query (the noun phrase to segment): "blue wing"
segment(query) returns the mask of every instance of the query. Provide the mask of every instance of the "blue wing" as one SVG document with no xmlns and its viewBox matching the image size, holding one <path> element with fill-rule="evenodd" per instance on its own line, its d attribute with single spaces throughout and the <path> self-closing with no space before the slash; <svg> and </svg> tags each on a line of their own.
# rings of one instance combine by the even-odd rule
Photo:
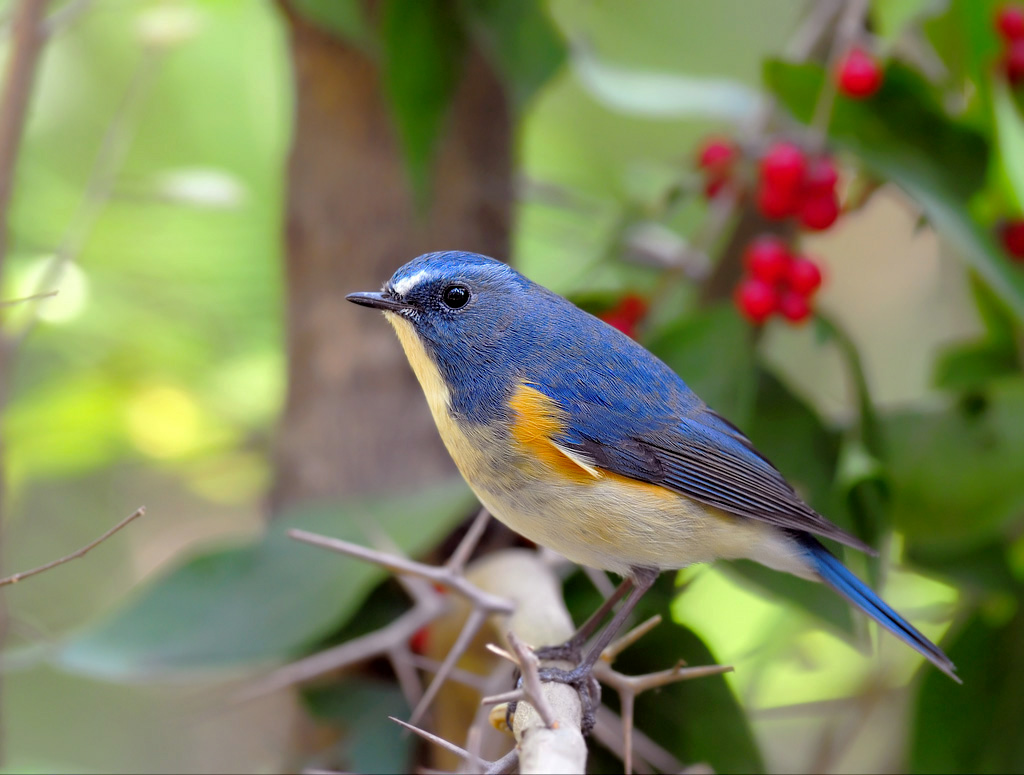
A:
<svg viewBox="0 0 1024 775">
<path fill-rule="evenodd" d="M 571 332 L 546 332 L 549 348 L 561 350 L 570 369 L 553 370 L 549 359 L 540 359 L 527 370 L 526 379 L 559 404 L 565 412 L 567 427 L 557 442 L 586 456 L 596 467 L 645 482 L 654 483 L 734 515 L 767 522 L 786 530 L 816 534 L 872 554 L 872 549 L 813 510 L 739 429 L 708 408 L 669 367 L 626 336 L 587 315 L 590 320 Z M 589 345 L 581 349 L 580 340 Z"/>
</svg>

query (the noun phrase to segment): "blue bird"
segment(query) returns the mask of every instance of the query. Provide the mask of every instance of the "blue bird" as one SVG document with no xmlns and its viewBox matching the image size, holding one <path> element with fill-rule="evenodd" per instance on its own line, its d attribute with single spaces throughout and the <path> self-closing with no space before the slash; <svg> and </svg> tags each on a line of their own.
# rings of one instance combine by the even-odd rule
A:
<svg viewBox="0 0 1024 775">
<path fill-rule="evenodd" d="M 660 571 L 714 560 L 746 558 L 807 579 L 824 582 L 955 680 L 954 666 L 944 652 L 899 615 L 816 539 L 818 535 L 868 553 L 873 550 L 811 509 L 739 429 L 707 407 L 668 366 L 630 338 L 495 259 L 464 252 L 438 252 L 420 256 L 399 269 L 380 292 L 352 293 L 347 300 L 385 312 L 423 389 L 441 437 L 464 478 L 487 509 L 510 528 L 580 564 L 621 574 L 626 581 L 570 642 L 565 653 L 574 655 L 621 598 L 630 595 L 573 671 L 547 671 L 545 677 L 587 688 L 591 668 Z"/>
</svg>

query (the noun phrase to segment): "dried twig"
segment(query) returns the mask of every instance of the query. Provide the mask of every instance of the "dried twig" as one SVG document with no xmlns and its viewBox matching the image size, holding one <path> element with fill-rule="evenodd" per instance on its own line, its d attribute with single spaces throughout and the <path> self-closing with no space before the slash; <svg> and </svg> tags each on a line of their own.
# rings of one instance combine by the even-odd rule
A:
<svg viewBox="0 0 1024 775">
<path fill-rule="evenodd" d="M 39 58 L 45 38 L 42 24 L 48 3 L 37 0 L 21 0 L 15 10 L 12 25 L 12 49 L 5 80 L 3 95 L 0 101 L 0 277 L 2 277 L 4 260 L 7 251 L 8 211 L 17 156 L 26 120 L 31 91 Z"/>
<path fill-rule="evenodd" d="M 512 603 L 507 600 L 480 590 L 466 580 L 461 574 L 449 568 L 427 565 L 395 555 L 371 549 L 349 542 L 296 529 L 288 530 L 288 535 L 293 539 L 371 562 L 399 574 L 405 574 L 420 577 L 443 585 L 462 596 L 475 605 L 498 613 L 511 614 L 514 609 Z"/>
<path fill-rule="evenodd" d="M 609 645 L 602 653 L 602 658 L 594 665 L 594 675 L 603 684 L 616 690 L 620 697 L 621 704 L 623 739 L 623 759 L 627 775 L 633 772 L 634 709 L 636 696 L 646 691 L 681 681 L 733 671 L 731 666 L 712 665 L 687 668 L 681 659 L 674 668 L 636 676 L 627 676 L 613 669 L 611 665 L 615 658 L 661 622 L 661 616 L 654 616 L 639 625 Z"/>
<path fill-rule="evenodd" d="M 464 762 L 468 762 L 478 770 L 483 772 L 499 774 L 510 772 L 518 760 L 518 753 L 514 748 L 502 757 L 494 762 L 485 761 L 471 752 L 442 738 L 405 721 L 389 716 L 389 720 L 416 734 L 424 739 L 461 758 Z"/>
<path fill-rule="evenodd" d="M 440 615 L 445 610 L 445 600 L 427 585 L 406 587 L 413 592 L 414 606 L 386 626 L 360 637 L 350 640 L 281 667 L 239 693 L 234 699 L 238 702 L 244 702 L 295 685 L 307 682 L 321 676 L 377 656 L 391 656 L 399 644 L 406 644 L 413 635 Z M 396 659 L 401 660 L 405 658 L 400 652 Z"/>
<path fill-rule="evenodd" d="M 53 290 L 48 292 L 38 293 L 28 296 L 10 300 L 0 301 L 0 308 L 11 307 L 28 302 L 40 300 L 58 295 L 58 290 Z"/>
<path fill-rule="evenodd" d="M 415 725 L 427 710 L 455 666 L 489 616 L 493 614 L 512 614 L 515 605 L 510 601 L 479 589 L 464 578 L 462 565 L 481 536 L 486 522 L 486 512 L 481 511 L 447 565 L 439 567 L 413 561 L 397 555 L 371 549 L 345 541 L 298 530 L 290 530 L 288 535 L 297 540 L 329 549 L 375 563 L 396 573 L 419 577 L 443 585 L 466 599 L 473 607 L 454 645 L 413 710 L 410 720 Z"/>
<path fill-rule="evenodd" d="M 512 632 L 508 632 L 506 637 L 512 649 L 511 653 L 492 644 L 488 644 L 487 648 L 497 655 L 515 664 L 521 673 L 521 688 L 495 695 L 484 697 L 481 702 L 486 705 L 491 705 L 524 700 L 532 704 L 548 729 L 556 729 L 558 725 L 555 714 L 542 690 L 542 685 L 539 673 L 540 662 L 531 648 L 524 643 Z"/>
<path fill-rule="evenodd" d="M 97 546 L 102 543 L 132 522 L 146 513 L 145 507 L 140 507 L 133 513 L 105 532 L 101 536 L 75 551 L 65 556 L 29 570 L 20 572 L 0 579 L 0 587 L 17 583 L 26 578 L 39 574 L 83 556 Z"/>
</svg>

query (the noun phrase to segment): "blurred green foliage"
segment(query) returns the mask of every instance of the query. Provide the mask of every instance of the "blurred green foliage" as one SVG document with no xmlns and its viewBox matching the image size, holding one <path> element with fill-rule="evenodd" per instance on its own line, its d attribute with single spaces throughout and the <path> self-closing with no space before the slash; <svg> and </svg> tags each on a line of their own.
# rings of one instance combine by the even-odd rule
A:
<svg viewBox="0 0 1024 775">
<path fill-rule="evenodd" d="M 746 563 L 682 572 L 679 596 L 666 576 L 644 607 L 675 618 L 624 655 L 623 668 L 640 671 L 687 661 L 735 661 L 736 674 L 670 687 L 637 703 L 638 726 L 687 763 L 706 760 L 717 772 L 811 769 L 829 741 L 845 734 L 845 750 L 824 761 L 833 768 L 987 772 L 1024 770 L 1018 730 L 1024 722 L 1024 379 L 1021 372 L 1024 271 L 1005 257 L 992 232 L 999 218 L 1022 215 L 1024 142 L 1019 101 L 993 76 L 1000 45 L 991 22 L 995 1 L 875 0 L 870 15 L 889 60 L 881 93 L 866 102 L 837 99 L 827 143 L 858 176 L 895 186 L 956 258 L 944 267 L 937 301 L 968 320 L 958 342 L 924 342 L 934 379 L 904 405 L 879 399 L 871 352 L 839 316 L 823 316 L 815 331 L 754 334 L 725 300 L 706 301 L 682 275 L 625 261 L 634 228 L 655 226 L 684 244 L 695 242 L 708 214 L 690 170 L 693 146 L 708 130 L 735 131 L 774 99 L 788 112 L 771 131 L 804 132 L 829 75 L 821 64 L 795 64 L 780 56 L 804 9 L 801 3 L 480 0 L 453 3 L 388 0 L 378 26 L 353 3 L 296 0 L 293 9 L 377 59 L 410 176 L 425 208 L 433 155 L 469 42 L 480 46 L 502 76 L 516 110 L 521 176 L 554 195 L 528 194 L 518 206 L 514 256 L 527 275 L 582 300 L 639 291 L 661 298 L 644 341 L 718 410 L 742 427 L 814 507 L 883 549 L 882 559 L 846 558 L 947 648 L 966 683 L 960 688 L 884 637 L 875 655 L 854 652 L 866 642 L 863 621 L 829 590 Z M 275 5 L 242 0 L 120 3 L 98 0 L 48 45 L 17 173 L 10 260 L 0 299 L 33 293 L 55 256 L 68 255 L 58 298 L 38 308 L 14 308 L 3 318 L 6 332 L 32 331 L 21 350 L 3 426 L 6 448 L 6 563 L 21 569 L 75 548 L 142 499 L 171 517 L 135 530 L 132 549 L 119 540 L 94 576 L 69 590 L 70 568 L 8 593 L 12 621 L 53 635 L 53 647 L 17 633 L 8 651 L 27 666 L 3 686 L 12 768 L 40 770 L 216 768 L 216 761 L 279 768 L 283 753 L 220 739 L 155 752 L 145 744 L 188 706 L 164 688 L 123 687 L 120 681 L 227 679 L 247 664 L 293 659 L 338 631 L 373 619 L 381 573 L 284 538 L 292 525 L 364 542 L 366 517 L 412 554 L 434 547 L 469 507 L 461 484 L 402 500 L 320 505 L 259 526 L 270 469 L 268 439 L 284 390 L 282 271 L 283 172 L 292 119 L 285 23 Z M 332 754 L 360 771 L 386 771 L 408 760 L 409 748 L 380 718 L 403 710 L 394 688 L 367 681 L 304 695 L 309 710 L 346 728 Z M 839 413 L 797 384 L 793 341 L 813 338 L 812 371 L 831 367 L 851 387 Z M 902 703 L 884 728 L 841 734 L 838 707 L 866 708 L 881 685 Z M 940 78 L 899 57 L 901 37 L 918 30 L 943 66 Z M 78 714 L 95 700 L 106 709 L 77 728 L 67 714 L 38 721 L 57 691 Z M 837 238 L 868 254 L 877 249 L 859 212 Z M 568 600 L 578 619 L 594 606 L 578 577 L 568 582 Z M 160 566 L 161 570 L 122 602 L 124 585 Z M 878 277 L 877 294 L 905 292 Z M 824 301 L 841 307 L 843 288 Z M 872 299 L 853 300 L 869 316 Z"/>
</svg>

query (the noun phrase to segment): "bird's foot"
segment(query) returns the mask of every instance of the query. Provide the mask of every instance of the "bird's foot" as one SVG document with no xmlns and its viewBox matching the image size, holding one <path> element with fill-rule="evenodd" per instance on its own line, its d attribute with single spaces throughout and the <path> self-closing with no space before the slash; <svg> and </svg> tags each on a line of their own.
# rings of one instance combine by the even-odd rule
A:
<svg viewBox="0 0 1024 775">
<path fill-rule="evenodd" d="M 596 712 L 601 700 L 601 688 L 592 671 L 592 666 L 581 664 L 570 671 L 552 667 L 539 668 L 539 677 L 542 682 L 550 682 L 566 684 L 575 689 L 580 696 L 582 707 L 581 730 L 584 736 L 589 735 L 596 722 Z M 510 730 L 518 702 L 509 702 L 506 712 L 506 723 Z M 517 687 L 521 686 L 522 680 L 520 676 L 517 681 Z M 545 657 L 547 659 L 560 659 L 563 657 Z M 543 649 L 537 652 L 540 657 Z"/>
</svg>

